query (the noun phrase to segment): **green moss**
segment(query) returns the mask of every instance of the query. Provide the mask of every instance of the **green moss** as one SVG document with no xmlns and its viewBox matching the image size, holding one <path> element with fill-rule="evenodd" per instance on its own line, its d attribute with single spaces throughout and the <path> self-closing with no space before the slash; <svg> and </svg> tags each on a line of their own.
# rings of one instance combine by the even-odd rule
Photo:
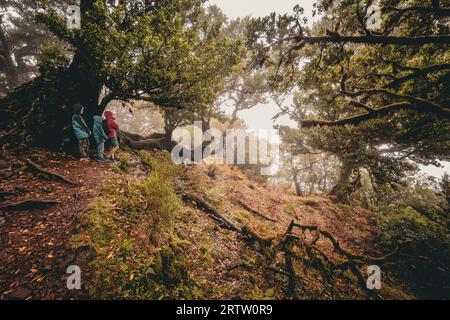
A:
<svg viewBox="0 0 450 320">
<path fill-rule="evenodd" d="M 175 165 L 171 159 L 170 153 L 166 152 L 151 153 L 147 151 L 140 151 L 139 154 L 142 163 L 146 166 L 151 169 L 152 172 L 157 172 L 162 175 L 168 178 L 172 178 L 181 174 L 182 172 L 182 166 Z"/>
<path fill-rule="evenodd" d="M 247 300 L 275 300 L 275 293 L 273 288 L 270 288 L 265 290 L 261 290 L 261 289 L 257 287 L 249 293 L 246 297 Z"/>
<path fill-rule="evenodd" d="M 88 277 L 84 283 L 88 293 L 92 298 L 107 299 L 134 299 L 195 298 L 199 295 L 198 289 L 189 282 L 188 261 L 186 257 L 185 249 L 190 243 L 174 235 L 174 223 L 181 210 L 181 201 L 175 192 L 174 185 L 177 170 L 167 163 L 163 163 L 163 157 L 152 157 L 152 171 L 150 175 L 138 181 L 124 173 L 114 175 L 104 187 L 100 195 L 91 202 L 89 212 L 81 222 L 78 234 L 72 238 L 73 246 L 89 245 L 98 253 L 96 259 L 83 267 Z"/>
</svg>

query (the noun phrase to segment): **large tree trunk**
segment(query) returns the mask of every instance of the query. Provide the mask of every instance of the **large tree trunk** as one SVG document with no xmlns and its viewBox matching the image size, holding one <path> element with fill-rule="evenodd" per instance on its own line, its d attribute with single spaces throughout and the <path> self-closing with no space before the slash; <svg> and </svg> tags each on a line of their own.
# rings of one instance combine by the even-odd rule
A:
<svg viewBox="0 0 450 320">
<path fill-rule="evenodd" d="M 13 56 L 11 47 L 6 36 L 5 32 L 3 28 L 3 16 L 0 16 L 0 53 L 1 61 L 4 66 L 4 70 L 6 75 L 7 88 L 10 90 L 16 88 L 19 84 L 20 79 L 19 78 L 19 73 L 15 64 L 12 57 Z"/>
<path fill-rule="evenodd" d="M 304 194 L 299 181 L 298 180 L 298 175 L 296 174 L 295 173 L 293 179 L 294 183 L 297 197 L 298 196 L 304 196 Z"/>
<path fill-rule="evenodd" d="M 86 71 L 83 64 L 76 55 L 73 62 L 68 70 L 52 70 L 38 78 L 21 86 L 0 101 L 0 126 L 6 131 L 14 130 L 14 139 L 19 143 L 55 148 L 67 147 L 72 135 L 71 120 L 73 103 L 79 103 L 85 106 L 85 120 L 90 126 L 92 116 L 104 112 L 98 107 L 100 93 L 102 85 L 93 75 Z"/>
<path fill-rule="evenodd" d="M 344 163 L 341 168 L 340 173 L 339 179 L 335 186 L 334 186 L 330 192 L 330 196 L 331 195 L 335 196 L 338 201 L 343 202 L 347 200 L 349 195 L 355 191 L 358 186 L 360 179 L 359 168 L 352 165 L 346 164 Z M 356 174 L 356 178 L 352 177 Z"/>
<path fill-rule="evenodd" d="M 81 44 L 75 49 L 75 53 L 70 66 L 65 67 L 58 64 L 42 66 L 40 70 L 41 76 L 20 86 L 0 101 L 0 126 L 3 130 L 14 133 L 5 137 L 11 141 L 5 141 L 14 144 L 22 144 L 40 146 L 56 149 L 69 149 L 72 144 L 73 136 L 71 124 L 72 104 L 81 103 L 85 108 L 84 118 L 89 126 L 92 122 L 92 116 L 102 114 L 106 105 L 99 106 L 99 99 L 103 85 L 103 81 L 97 69 L 98 63 L 87 47 Z M 93 5 L 93 1 L 81 1 L 82 14 L 88 10 Z"/>
</svg>

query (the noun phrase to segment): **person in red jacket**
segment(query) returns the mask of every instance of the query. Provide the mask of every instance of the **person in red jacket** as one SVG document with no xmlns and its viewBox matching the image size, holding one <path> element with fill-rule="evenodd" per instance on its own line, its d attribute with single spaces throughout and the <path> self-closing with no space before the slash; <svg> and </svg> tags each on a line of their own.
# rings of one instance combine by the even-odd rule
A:
<svg viewBox="0 0 450 320">
<path fill-rule="evenodd" d="M 117 130 L 119 130 L 119 126 L 116 121 L 114 117 L 112 112 L 106 110 L 105 114 L 108 130 L 109 131 L 107 135 L 108 139 L 109 142 L 111 146 L 111 150 L 109 151 L 107 156 L 112 160 L 115 160 L 115 154 L 119 149 L 119 144 L 117 136 Z"/>
</svg>

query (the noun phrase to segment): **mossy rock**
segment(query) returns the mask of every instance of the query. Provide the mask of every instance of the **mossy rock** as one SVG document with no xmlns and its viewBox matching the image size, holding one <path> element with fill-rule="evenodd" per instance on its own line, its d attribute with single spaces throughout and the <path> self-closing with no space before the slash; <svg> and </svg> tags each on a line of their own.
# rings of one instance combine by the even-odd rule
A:
<svg viewBox="0 0 450 320">
<path fill-rule="evenodd" d="M 158 278 L 163 281 L 166 286 L 170 287 L 175 286 L 180 284 L 188 279 L 187 264 L 187 260 L 182 254 L 181 250 L 179 250 L 175 247 L 164 246 L 160 250 L 159 258 L 155 259 L 153 268 Z"/>
</svg>

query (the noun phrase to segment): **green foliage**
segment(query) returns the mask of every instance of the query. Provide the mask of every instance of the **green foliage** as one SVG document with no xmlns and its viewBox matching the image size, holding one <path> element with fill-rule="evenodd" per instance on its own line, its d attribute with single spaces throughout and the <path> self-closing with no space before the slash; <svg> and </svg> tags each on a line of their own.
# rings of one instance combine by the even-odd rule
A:
<svg viewBox="0 0 450 320">
<path fill-rule="evenodd" d="M 174 107 L 185 107 L 213 100 L 221 82 L 221 77 L 228 73 L 231 66 L 238 62 L 241 53 L 239 41 L 230 41 L 225 38 L 217 39 L 213 36 L 216 32 L 216 26 L 205 24 L 201 14 L 205 10 L 202 6 L 202 1 L 192 0 L 178 0 L 162 5 L 158 3 L 148 6 L 137 3 L 133 4 L 105 5 L 104 1 L 97 0 L 91 5 L 82 6 L 82 29 L 68 38 L 65 31 L 58 27 L 58 19 L 52 16 L 52 10 L 47 14 L 42 14 L 42 20 L 51 30 L 77 47 L 81 46 L 91 61 L 90 68 L 109 89 L 110 94 L 125 100 L 134 98 L 134 92 L 142 91 L 141 95 L 161 106 Z M 79 36 L 83 41 L 76 41 Z"/>
<path fill-rule="evenodd" d="M 46 32 L 45 27 L 41 25 L 33 19 L 36 12 L 36 5 L 41 1 L 31 0 L 3 0 L 0 2 L 1 20 L 1 35 L 0 45 L 2 48 L 2 62 L 0 65 L 0 93 L 5 94 L 10 92 L 20 85 L 32 79 L 39 74 L 38 65 L 35 63 L 42 58 L 41 46 L 50 44 L 62 48 L 61 43 L 48 32 Z M 61 0 L 52 0 L 55 7 L 59 6 L 64 2 Z"/>
<path fill-rule="evenodd" d="M 50 72 L 66 70 L 69 66 L 70 62 L 69 58 L 65 56 L 63 52 L 57 47 L 53 46 L 49 46 L 42 49 L 42 56 L 39 62 L 39 70 L 41 75 L 45 76 Z"/>
<path fill-rule="evenodd" d="M 450 237 L 449 230 L 450 222 L 448 214 L 448 202 L 442 195 L 442 189 L 436 189 L 423 183 L 416 183 L 394 190 L 385 189 L 383 201 L 378 200 L 378 206 L 371 209 L 377 212 L 376 217 L 379 225 L 378 240 L 382 247 L 389 251 L 395 250 L 400 244 L 402 254 L 419 258 L 415 260 L 401 259 L 398 266 L 393 272 L 406 281 L 408 285 L 425 298 L 441 298 L 448 297 L 448 290 L 449 284 L 448 275 L 450 263 Z"/>
<path fill-rule="evenodd" d="M 202 110 L 213 103 L 223 88 L 223 79 L 233 71 L 233 66 L 239 64 L 245 52 L 240 38 L 231 39 L 219 35 L 225 21 L 211 21 L 205 18 L 207 11 L 202 0 L 196 0 L 115 2 L 99 0 L 84 0 L 80 2 L 81 16 L 81 29 L 68 30 L 65 19 L 61 12 L 65 12 L 68 4 L 64 2 L 36 1 L 36 20 L 67 45 L 64 55 L 70 62 L 70 68 L 63 69 L 64 61 L 47 51 L 40 63 L 43 78 L 29 84 L 30 89 L 21 88 L 19 95 L 23 99 L 18 104 L 16 93 L 0 102 L 0 109 L 16 109 L 19 104 L 21 112 L 11 113 L 0 119 L 10 131 L 17 124 L 13 122 L 24 119 L 28 122 L 20 126 L 19 130 L 28 131 L 40 126 L 45 128 L 45 135 L 38 132 L 33 140 L 37 145 L 60 147 L 70 139 L 70 108 L 75 102 L 84 105 L 88 124 L 93 115 L 101 113 L 111 100 L 131 101 L 142 100 L 163 107 L 191 110 Z M 46 71 L 56 69 L 61 72 L 51 73 Z"/>
<path fill-rule="evenodd" d="M 391 214 L 379 218 L 381 231 L 378 236 L 380 242 L 383 247 L 389 250 L 394 250 L 398 245 L 408 243 L 402 250 L 403 253 L 416 257 L 422 257 L 415 260 L 400 260 L 398 264 L 393 272 L 402 278 L 408 286 L 415 289 L 414 291 L 424 298 L 432 299 L 447 298 L 449 293 L 448 291 L 449 283 L 448 276 L 450 261 L 450 237 L 447 228 L 438 227 L 412 209 L 405 209 L 400 212 Z"/>
</svg>

